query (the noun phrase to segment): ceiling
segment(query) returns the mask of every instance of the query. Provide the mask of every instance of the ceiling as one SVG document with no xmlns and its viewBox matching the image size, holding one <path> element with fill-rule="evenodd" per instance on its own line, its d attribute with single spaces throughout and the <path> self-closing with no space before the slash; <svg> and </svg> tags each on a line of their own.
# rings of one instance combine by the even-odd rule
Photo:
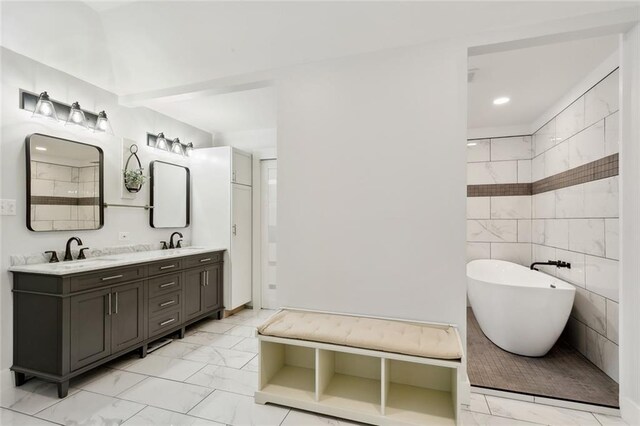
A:
<svg viewBox="0 0 640 426">
<path fill-rule="evenodd" d="M 5 47 L 117 94 L 145 100 L 139 103 L 213 133 L 275 127 L 275 96 L 272 89 L 264 88 L 213 95 L 204 90 L 187 101 L 155 94 L 169 90 L 174 94 L 193 92 L 193 86 L 312 62 L 386 49 L 425 43 L 430 41 L 528 25 L 629 7 L 636 3 L 603 1 L 595 2 L 507 2 L 367 1 L 231 2 L 174 0 L 170 1 L 1 1 L 0 40 Z"/>
<path fill-rule="evenodd" d="M 530 125 L 601 63 L 616 51 L 618 40 L 616 35 L 605 37 L 586 39 L 470 57 L 468 65 L 473 74 L 473 79 L 469 84 L 468 127 L 472 129 L 478 128 L 511 127 Z M 511 98 L 511 102 L 503 105 L 493 105 L 493 99 L 503 96 Z"/>
</svg>

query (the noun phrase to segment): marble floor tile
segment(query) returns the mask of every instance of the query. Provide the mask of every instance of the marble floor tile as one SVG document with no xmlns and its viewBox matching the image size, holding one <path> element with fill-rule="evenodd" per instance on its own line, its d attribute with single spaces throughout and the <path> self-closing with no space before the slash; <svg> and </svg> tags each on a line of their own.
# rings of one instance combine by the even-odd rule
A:
<svg viewBox="0 0 640 426">
<path fill-rule="evenodd" d="M 466 426 L 533 426 L 537 425 L 541 426 L 543 424 L 516 420 L 509 418 L 495 416 L 479 413 L 463 410 L 461 413 L 461 425 Z"/>
<path fill-rule="evenodd" d="M 0 408 L 0 425 L 9 426 L 52 426 L 56 424 L 45 420 L 40 419 L 3 408 Z"/>
<path fill-rule="evenodd" d="M 254 403 L 253 397 L 235 394 L 219 390 L 216 390 L 188 413 L 191 415 L 219 422 L 236 426 L 260 425 L 269 426 L 277 426 L 283 421 L 289 410 L 284 408 L 271 405 L 262 405 Z"/>
<path fill-rule="evenodd" d="M 151 354 L 145 358 L 131 364 L 124 368 L 124 371 L 173 380 L 183 381 L 195 373 L 206 365 L 205 363 L 181 359 L 170 358 Z"/>
<path fill-rule="evenodd" d="M 158 426 L 162 425 L 181 426 L 220 426 L 224 424 L 182 414 L 153 407 L 147 407 L 125 422 L 122 426 Z"/>
<path fill-rule="evenodd" d="M 218 320 L 211 320 L 209 321 L 205 321 L 195 324 L 194 325 L 193 330 L 204 331 L 215 333 L 223 334 L 235 326 L 235 324 L 231 323 L 222 323 Z"/>
<path fill-rule="evenodd" d="M 257 354 L 258 352 L 258 339 L 256 338 L 243 338 L 245 339 L 240 342 L 231 348 L 233 349 L 241 351 L 254 353 Z"/>
<path fill-rule="evenodd" d="M 201 345 L 179 341 L 174 341 L 152 352 L 152 355 L 159 356 L 174 358 L 183 358 L 188 354 L 201 347 Z"/>
<path fill-rule="evenodd" d="M 249 396 L 253 396 L 256 390 L 257 392 L 258 374 L 250 371 L 245 371 L 227 367 L 212 365 L 208 365 L 187 379 L 185 382 L 207 387 L 241 394 Z"/>
<path fill-rule="evenodd" d="M 199 331 L 193 331 L 187 333 L 183 340 L 184 342 L 197 344 L 207 346 L 213 346 L 225 348 L 230 348 L 242 341 L 242 337 Z"/>
<path fill-rule="evenodd" d="M 141 359 L 138 351 L 132 352 L 124 355 L 106 364 L 105 363 L 105 367 L 115 369 L 123 369 L 129 365 Z"/>
<path fill-rule="evenodd" d="M 249 371 L 258 372 L 258 365 L 259 363 L 258 356 L 256 356 L 252 359 L 242 367 L 242 370 Z"/>
<path fill-rule="evenodd" d="M 145 405 L 84 391 L 81 391 L 38 413 L 36 417 L 66 425 L 101 425 L 110 426 L 119 425 L 143 409 Z"/>
<path fill-rule="evenodd" d="M 265 322 L 267 318 L 255 317 L 253 318 L 246 318 L 239 320 L 235 322 L 240 325 L 257 327 L 261 325 Z"/>
<path fill-rule="evenodd" d="M 82 389 L 92 392 L 110 396 L 115 396 L 128 389 L 147 378 L 147 376 L 122 370 L 110 370 L 109 372 L 88 383 L 81 386 Z"/>
<path fill-rule="evenodd" d="M 182 413 L 186 413 L 213 391 L 209 388 L 163 379 L 151 377 L 141 382 L 118 396 L 120 398 Z"/>
<path fill-rule="evenodd" d="M 486 414 L 491 414 L 486 400 L 484 395 L 475 393 L 471 393 L 471 397 L 470 401 L 469 410 L 470 411 Z"/>
<path fill-rule="evenodd" d="M 256 355 L 252 353 L 210 346 L 204 346 L 184 356 L 184 359 L 216 365 L 220 365 L 240 369 Z"/>
<path fill-rule="evenodd" d="M 313 413 L 294 410 L 291 410 L 285 419 L 281 424 L 281 426 L 341 426 L 360 425 L 360 423 L 355 423 L 347 420 L 335 418 Z"/>
<path fill-rule="evenodd" d="M 98 379 L 103 376 L 113 371 L 114 370 L 104 367 L 98 367 L 74 378 L 70 382 L 70 387 L 77 388 L 79 389 L 91 382 Z"/>
<path fill-rule="evenodd" d="M 621 417 L 596 413 L 593 414 L 602 426 L 629 426 Z"/>
<path fill-rule="evenodd" d="M 545 424 L 552 426 L 556 425 L 561 426 L 575 425 L 586 426 L 590 425 L 599 426 L 599 423 L 591 412 L 580 411 L 525 402 L 490 396 L 486 397 L 491 413 L 494 415 L 520 420 Z"/>
<path fill-rule="evenodd" d="M 255 337 L 256 335 L 256 327 L 237 325 L 225 332 L 224 334 L 242 337 L 246 338 L 249 337 Z"/>
<path fill-rule="evenodd" d="M 32 379 L 28 381 L 20 387 L 15 387 L 12 376 L 7 369 L 5 374 L 2 375 L 2 379 L 0 383 L 0 407 L 6 408 L 26 414 L 34 414 L 56 403 L 61 401 L 58 397 L 56 384 L 47 382 L 37 379 Z M 77 388 L 69 388 L 69 396 L 77 392 Z"/>
</svg>

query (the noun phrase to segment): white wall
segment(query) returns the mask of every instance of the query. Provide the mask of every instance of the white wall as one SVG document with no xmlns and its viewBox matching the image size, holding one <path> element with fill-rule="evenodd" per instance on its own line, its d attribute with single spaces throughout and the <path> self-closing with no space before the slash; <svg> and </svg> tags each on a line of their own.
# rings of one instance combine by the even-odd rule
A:
<svg viewBox="0 0 640 426">
<path fill-rule="evenodd" d="M 25 222 L 26 197 L 24 140 L 27 135 L 38 132 L 100 146 L 104 151 L 105 201 L 113 203 L 149 203 L 146 196 L 134 201 L 122 200 L 120 191 L 122 138 L 129 138 L 140 146 L 143 165 L 148 171 L 148 163 L 154 159 L 162 159 L 169 162 L 178 162 L 177 155 L 163 154 L 146 147 L 146 133 L 163 131 L 170 137 L 179 136 L 183 142 L 192 141 L 195 146 L 212 146 L 212 135 L 205 132 L 144 108 L 125 108 L 117 105 L 117 96 L 94 86 L 1 47 L 0 56 L 2 81 L 0 147 L 1 164 L 0 198 L 16 200 L 17 216 L 0 216 L 1 248 L 0 300 L 1 320 L 0 340 L 2 344 L 0 356 L 0 369 L 8 368 L 12 361 L 12 318 L 11 275 L 8 271 L 10 255 L 17 254 L 37 253 L 52 249 L 62 250 L 67 239 L 73 234 L 81 237 L 85 245 L 94 248 L 118 245 L 118 231 L 130 231 L 131 243 L 154 243 L 168 238 L 173 229 L 154 229 L 149 226 L 148 212 L 141 209 L 125 209 L 109 208 L 105 210 L 105 227 L 96 231 L 35 233 L 27 230 Z M 48 90 L 52 98 L 68 103 L 78 100 L 84 109 L 93 111 L 106 110 L 114 128 L 115 136 L 97 135 L 85 131 L 68 129 L 61 124 L 31 119 L 31 114 L 18 108 L 19 88 L 35 92 Z M 181 229 L 186 240 L 190 239 L 190 228 Z"/>
<path fill-rule="evenodd" d="M 620 294 L 622 300 L 620 316 L 620 400 L 622 414 L 628 424 L 640 424 L 640 268 L 640 192 L 640 114 L 640 24 L 623 36 L 621 66 L 622 91 L 621 98 L 622 131 L 621 146 L 621 190 L 624 195 L 621 199 L 621 265 Z"/>
<path fill-rule="evenodd" d="M 452 323 L 459 326 L 462 338 L 466 338 L 465 213 L 466 185 L 465 169 L 466 109 L 466 48 L 456 44 L 442 44 L 377 53 L 297 69 L 279 82 L 278 103 L 278 267 L 279 295 L 283 305 L 306 308 Z"/>
</svg>

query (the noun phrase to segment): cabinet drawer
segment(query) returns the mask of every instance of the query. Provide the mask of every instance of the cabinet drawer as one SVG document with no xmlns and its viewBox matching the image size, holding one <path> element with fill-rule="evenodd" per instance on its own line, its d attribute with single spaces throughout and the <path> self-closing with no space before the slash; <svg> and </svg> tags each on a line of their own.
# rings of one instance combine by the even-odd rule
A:
<svg viewBox="0 0 640 426">
<path fill-rule="evenodd" d="M 153 263 L 148 266 L 149 270 L 149 276 L 159 275 L 160 274 L 168 273 L 180 270 L 182 266 L 183 259 L 171 259 L 165 261 Z"/>
<path fill-rule="evenodd" d="M 149 336 L 161 333 L 165 330 L 171 329 L 181 324 L 181 310 L 173 310 L 175 311 L 160 314 L 154 317 L 149 319 L 148 326 Z"/>
<path fill-rule="evenodd" d="M 196 255 L 191 256 L 185 259 L 184 260 L 186 269 L 197 266 L 220 262 L 222 261 L 222 256 L 223 252 L 211 252 L 213 253 L 208 253 Z"/>
<path fill-rule="evenodd" d="M 148 286 L 148 297 L 151 298 L 163 294 L 169 293 L 178 290 L 182 288 L 182 281 L 181 283 L 182 273 L 177 273 L 175 274 L 167 275 L 160 277 L 149 279 Z"/>
<path fill-rule="evenodd" d="M 182 294 L 181 290 L 176 292 L 172 293 L 155 297 L 148 300 L 148 310 L 149 316 L 153 316 L 162 312 L 168 311 L 172 311 L 177 309 L 182 310 Z"/>
<path fill-rule="evenodd" d="M 136 267 L 112 269 L 84 275 L 74 276 L 70 278 L 70 291 L 73 292 L 82 291 L 101 286 L 115 284 L 123 282 L 138 280 L 145 277 L 145 267 L 141 266 Z"/>
</svg>

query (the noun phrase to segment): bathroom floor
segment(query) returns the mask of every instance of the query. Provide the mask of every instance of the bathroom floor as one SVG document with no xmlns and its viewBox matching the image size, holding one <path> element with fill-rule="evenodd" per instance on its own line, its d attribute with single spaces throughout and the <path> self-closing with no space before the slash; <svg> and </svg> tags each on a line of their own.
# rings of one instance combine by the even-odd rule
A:
<svg viewBox="0 0 640 426">
<path fill-rule="evenodd" d="M 34 378 L 19 388 L 13 387 L 13 380 L 8 371 L 2 372 L 0 383 L 0 425 L 5 426 L 32 426 L 89 424 L 99 426 L 113 425 L 134 426 L 146 425 L 211 426 L 227 424 L 241 426 L 258 423 L 267 426 L 347 426 L 355 423 L 273 405 L 255 405 L 252 396 L 257 387 L 257 341 L 253 336 L 256 327 L 275 311 L 245 311 L 228 318 L 201 322 L 190 328 L 185 339 L 173 342 L 142 359 L 133 353 L 72 381 L 68 397 L 58 400 L 55 385 Z M 462 425 L 562 425 L 566 424 L 597 425 L 626 425 L 619 417 L 472 393 L 469 407 L 465 406 L 462 412 Z"/>
<path fill-rule="evenodd" d="M 516 355 L 503 350 L 494 344 L 483 334 L 471 308 L 468 308 L 467 322 L 468 350 L 468 373 L 472 386 L 503 390 L 592 404 L 618 407 L 618 384 L 564 341 L 559 341 L 544 358 L 533 358 Z"/>
</svg>

